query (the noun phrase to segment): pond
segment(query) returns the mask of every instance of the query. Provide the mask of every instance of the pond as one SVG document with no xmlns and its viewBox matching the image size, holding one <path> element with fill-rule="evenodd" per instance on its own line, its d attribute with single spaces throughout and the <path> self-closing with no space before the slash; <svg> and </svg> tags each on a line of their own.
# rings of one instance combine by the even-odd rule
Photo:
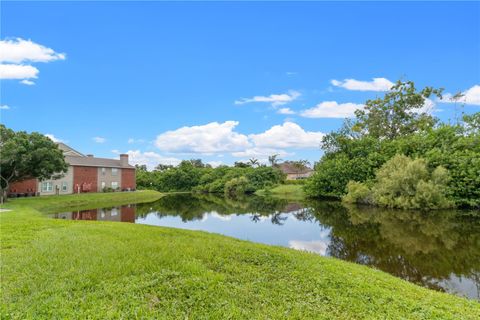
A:
<svg viewBox="0 0 480 320">
<path fill-rule="evenodd" d="M 313 252 L 325 256 L 329 256 L 365 265 L 379 269 L 401 278 L 429 288 L 480 300 L 480 213 L 450 210 L 425 213 L 412 211 L 402 211 L 345 206 L 338 202 L 320 201 L 290 201 L 283 199 L 250 196 L 234 199 L 202 194 L 178 194 L 167 196 L 151 203 L 53 214 L 54 218 L 71 219 L 116 221 L 208 231 L 246 240 Z"/>
</svg>

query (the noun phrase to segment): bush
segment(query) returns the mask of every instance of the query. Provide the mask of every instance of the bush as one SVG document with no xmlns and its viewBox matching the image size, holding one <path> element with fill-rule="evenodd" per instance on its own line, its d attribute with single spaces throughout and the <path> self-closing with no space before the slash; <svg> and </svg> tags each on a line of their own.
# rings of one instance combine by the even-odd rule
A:
<svg viewBox="0 0 480 320">
<path fill-rule="evenodd" d="M 238 178 L 234 178 L 225 184 L 224 193 L 229 196 L 234 196 L 254 192 L 253 188 L 249 185 L 249 181 L 246 177 L 242 176 Z"/>
<path fill-rule="evenodd" d="M 368 204 L 374 204 L 372 193 L 370 189 L 366 184 L 354 181 L 350 181 L 347 185 L 347 194 L 341 199 L 347 203 Z"/>
<path fill-rule="evenodd" d="M 436 209 L 453 207 L 453 203 L 447 199 L 447 186 L 449 179 L 449 175 L 447 170 L 440 166 L 436 168 L 430 173 L 427 163 L 424 159 L 412 159 L 403 155 L 396 155 L 379 169 L 376 175 L 376 180 L 372 188 L 374 201 L 378 205 L 392 208 L 411 209 Z"/>
</svg>

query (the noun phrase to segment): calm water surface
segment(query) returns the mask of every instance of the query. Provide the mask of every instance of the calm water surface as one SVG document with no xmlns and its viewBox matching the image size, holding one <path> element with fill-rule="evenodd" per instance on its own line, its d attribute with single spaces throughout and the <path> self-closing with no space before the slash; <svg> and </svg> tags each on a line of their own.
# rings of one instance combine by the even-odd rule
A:
<svg viewBox="0 0 480 320">
<path fill-rule="evenodd" d="M 411 211 L 396 211 L 372 208 L 347 207 L 338 202 L 315 201 L 295 202 L 276 198 L 250 197 L 231 199 L 210 195 L 177 194 L 165 197 L 153 203 L 61 213 L 54 214 L 54 218 L 92 220 L 119 221 L 213 232 L 246 240 L 313 252 L 373 267 L 426 287 L 480 300 L 480 213 L 474 218 L 466 212 L 451 210 L 426 213 Z"/>
</svg>

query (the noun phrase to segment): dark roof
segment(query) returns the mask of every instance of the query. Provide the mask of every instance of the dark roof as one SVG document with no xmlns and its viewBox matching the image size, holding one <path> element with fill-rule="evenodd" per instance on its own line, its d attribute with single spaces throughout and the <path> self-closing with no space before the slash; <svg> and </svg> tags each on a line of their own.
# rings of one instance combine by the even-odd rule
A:
<svg viewBox="0 0 480 320">
<path fill-rule="evenodd" d="M 285 163 L 278 164 L 278 167 L 283 173 L 288 174 L 303 174 L 308 173 L 314 171 L 310 168 L 305 166 L 302 168 L 300 168 L 294 165 L 293 163 L 289 162 L 283 162 Z"/>
<path fill-rule="evenodd" d="M 65 155 L 65 159 L 67 163 L 73 166 L 89 166 L 93 167 L 126 168 L 136 168 L 130 165 L 122 166 L 120 160 L 113 159 L 101 158 L 81 156 L 71 156 Z"/>
</svg>

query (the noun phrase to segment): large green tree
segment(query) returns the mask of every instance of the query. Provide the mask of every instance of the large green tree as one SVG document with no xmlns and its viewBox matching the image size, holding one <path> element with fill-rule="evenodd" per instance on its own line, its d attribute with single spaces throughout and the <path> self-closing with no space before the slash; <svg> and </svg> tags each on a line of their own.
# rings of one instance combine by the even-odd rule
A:
<svg viewBox="0 0 480 320">
<path fill-rule="evenodd" d="M 16 132 L 0 124 L 0 201 L 3 202 L 11 183 L 33 178 L 43 180 L 61 176 L 66 172 L 68 167 L 64 159 L 63 153 L 53 141 L 45 136 L 37 132 L 29 133 L 22 131 Z"/>
<path fill-rule="evenodd" d="M 356 120 L 352 128 L 355 131 L 370 135 L 372 137 L 384 139 L 391 139 L 410 134 L 430 128 L 436 123 L 436 119 L 429 114 L 427 109 L 431 107 L 432 102 L 428 99 L 432 96 L 441 97 L 442 89 L 437 89 L 430 87 L 426 87 L 420 91 L 416 89 L 414 82 L 410 81 L 403 82 L 399 80 L 383 97 L 367 101 L 364 108 L 360 109 L 355 112 Z"/>
</svg>

